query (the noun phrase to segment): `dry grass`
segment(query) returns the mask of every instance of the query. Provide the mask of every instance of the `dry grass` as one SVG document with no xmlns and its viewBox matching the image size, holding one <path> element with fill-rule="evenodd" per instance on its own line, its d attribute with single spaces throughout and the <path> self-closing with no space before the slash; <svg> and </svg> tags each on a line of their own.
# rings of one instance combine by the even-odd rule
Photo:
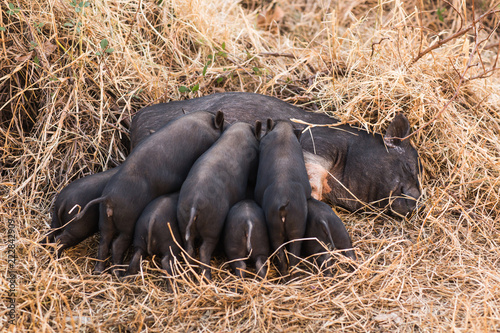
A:
<svg viewBox="0 0 500 333">
<path fill-rule="evenodd" d="M 8 13 L 10 0 L 2 0 L 0 10 L 0 81 L 1 213 L 0 238 L 1 287 L 0 326 L 8 327 L 8 272 L 15 272 L 17 326 L 10 326 L 11 331 L 61 332 L 66 331 L 292 331 L 321 332 L 339 329 L 346 331 L 492 332 L 500 330 L 500 133 L 500 75 L 494 70 L 485 77 L 469 80 L 493 67 L 498 51 L 498 13 L 481 20 L 484 29 L 457 36 L 411 64 L 419 52 L 472 24 L 471 2 L 452 1 L 454 11 L 447 2 L 391 1 L 276 0 L 284 15 L 278 26 L 256 26 L 259 1 L 180 0 L 146 1 L 95 0 L 78 13 L 70 0 L 16 0 Z M 402 221 L 378 213 L 341 213 L 362 260 L 353 271 L 340 262 L 332 279 L 313 269 L 300 280 L 284 283 L 234 280 L 220 258 L 213 263 L 219 267 L 213 284 L 201 284 L 181 265 L 172 289 L 151 262 L 145 263 L 143 277 L 124 283 L 108 275 L 92 276 L 97 236 L 84 242 L 58 260 L 35 243 L 49 228 L 50 208 L 55 194 L 72 180 L 120 164 L 127 154 L 127 128 L 131 115 L 148 104 L 209 94 L 220 91 L 251 91 L 276 96 L 309 109 L 321 110 L 371 131 L 383 131 L 395 112 L 405 112 L 416 134 L 411 139 L 419 152 L 425 169 L 423 179 L 425 209 Z M 8 231 L 15 233 L 16 271 L 7 269 Z M 475 17 L 498 5 L 492 1 L 475 2 Z M 196 92 L 179 92 L 179 86 L 200 87 Z M 112 52 L 103 52 L 100 41 L 107 39 Z M 15 227 L 8 230 L 8 219 L 13 219 Z"/>
</svg>

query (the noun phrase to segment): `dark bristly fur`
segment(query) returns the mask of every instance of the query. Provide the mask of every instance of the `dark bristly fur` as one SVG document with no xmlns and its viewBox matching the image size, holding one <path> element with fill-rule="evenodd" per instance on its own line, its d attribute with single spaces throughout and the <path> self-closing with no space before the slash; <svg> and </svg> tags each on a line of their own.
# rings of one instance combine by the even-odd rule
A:
<svg viewBox="0 0 500 333">
<path fill-rule="evenodd" d="M 265 278 L 267 271 L 267 267 L 266 262 L 269 255 L 269 239 L 263 210 L 252 200 L 243 200 L 234 205 L 230 210 L 227 216 L 224 228 L 224 235 L 223 240 L 225 253 L 235 274 L 244 279 L 246 275 L 245 271 L 246 267 L 245 258 L 248 257 L 255 263 L 256 268 L 256 272 L 261 278 Z"/>
<path fill-rule="evenodd" d="M 405 115 L 400 114 L 395 116 L 385 135 L 374 134 L 345 125 L 337 126 L 333 128 L 321 127 L 313 127 L 304 132 L 300 140 L 304 154 L 304 158 L 314 198 L 354 211 L 361 209 L 367 202 L 381 208 L 386 208 L 400 215 L 406 215 L 414 210 L 421 193 L 419 184 L 420 164 L 417 152 L 407 140 L 400 141 L 409 133 L 410 127 Z M 131 130 L 132 146 L 135 146 L 146 137 L 174 118 L 186 112 L 205 110 L 211 112 L 224 111 L 226 119 L 231 123 L 237 121 L 252 123 L 256 120 L 271 118 L 276 120 L 295 118 L 312 124 L 334 124 L 338 121 L 321 113 L 306 112 L 299 108 L 273 97 L 243 92 L 225 92 L 188 100 L 171 102 L 149 106 L 139 111 L 132 121 Z M 298 129 L 304 129 L 305 125 L 295 124 Z"/>
<path fill-rule="evenodd" d="M 51 231 L 41 241 L 42 244 L 55 242 L 59 244 L 57 251 L 57 257 L 66 249 L 76 245 L 84 240 L 98 231 L 99 211 L 99 206 L 94 206 L 87 210 L 80 218 L 76 218 L 78 212 L 91 201 L 101 196 L 102 193 L 109 180 L 114 176 L 119 169 L 119 166 L 107 171 L 91 175 L 75 180 L 58 193 L 53 208 L 51 226 Z"/>
<path fill-rule="evenodd" d="M 130 275 L 137 274 L 140 268 L 140 261 L 147 255 L 151 256 L 155 255 L 159 257 L 161 261 L 162 267 L 166 272 L 168 276 L 172 275 L 172 267 L 174 259 L 177 258 L 181 250 L 176 244 L 183 245 L 178 228 L 177 215 L 178 192 L 173 194 L 160 196 L 154 200 L 145 208 L 137 222 L 135 228 L 133 245 L 135 251 L 130 262 L 126 275 Z"/>
<path fill-rule="evenodd" d="M 223 119 L 223 114 L 218 112 L 216 116 L 207 112 L 196 112 L 181 117 L 163 127 L 143 142 L 132 152 L 121 166 L 119 172 L 111 178 L 104 190 L 101 197 L 91 202 L 87 206 L 100 202 L 100 211 L 99 228 L 101 235 L 98 253 L 98 262 L 95 269 L 95 273 L 101 273 L 105 267 L 105 260 L 108 256 L 112 242 L 112 261 L 114 265 L 122 263 L 124 254 L 131 242 L 136 222 L 145 207 L 158 196 L 178 191 L 195 161 L 203 153 L 218 139 L 222 131 Z"/>
<path fill-rule="evenodd" d="M 301 241 L 295 241 L 289 245 L 290 255 L 287 262 L 282 245 L 286 242 L 302 238 L 306 230 L 307 207 L 307 200 L 311 195 L 311 190 L 305 166 L 301 147 L 295 133 L 291 122 L 282 120 L 275 123 L 269 119 L 267 123 L 267 134 L 261 139 L 260 148 L 259 163 L 255 193 L 255 200 L 263 209 L 265 216 L 272 250 L 278 250 L 278 264 L 281 275 L 285 275 L 288 271 L 288 260 L 292 267 L 297 263 L 300 255 Z"/>
<path fill-rule="evenodd" d="M 255 128 L 246 123 L 236 123 L 226 129 L 219 140 L 205 153 L 195 163 L 181 189 L 179 198 L 178 211 L 178 220 L 181 233 L 186 246 L 187 253 L 193 258 L 194 252 L 194 242 L 196 238 L 201 239 L 200 260 L 204 265 L 202 272 L 206 279 L 211 280 L 210 259 L 222 232 L 227 213 L 232 205 L 239 201 L 244 199 L 250 172 L 257 167 L 258 155 L 258 139 L 260 135 L 261 124 L 257 122 Z"/>
</svg>

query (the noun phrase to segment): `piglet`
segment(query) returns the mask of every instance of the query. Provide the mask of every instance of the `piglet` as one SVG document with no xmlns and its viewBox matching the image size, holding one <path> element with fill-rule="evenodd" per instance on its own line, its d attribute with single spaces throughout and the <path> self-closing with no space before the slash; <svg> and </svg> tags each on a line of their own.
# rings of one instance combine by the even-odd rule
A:
<svg viewBox="0 0 500 333">
<path fill-rule="evenodd" d="M 126 275 L 134 275 L 139 271 L 141 258 L 143 258 L 147 255 L 155 255 L 161 258 L 162 267 L 166 272 L 168 276 L 172 275 L 172 270 L 173 260 L 178 257 L 181 250 L 178 245 L 182 245 L 177 222 L 177 212 L 178 192 L 173 194 L 160 196 L 151 202 L 142 213 L 136 224 L 133 243 L 135 251 L 128 268 Z"/>
<path fill-rule="evenodd" d="M 95 206 L 90 209 L 78 219 L 75 218 L 79 211 L 90 201 L 97 198 L 101 195 L 104 188 L 113 175 L 120 169 L 117 167 L 106 171 L 91 175 L 75 180 L 60 191 L 55 201 L 53 209 L 51 225 L 51 231 L 39 243 L 44 244 L 56 242 L 60 245 L 56 252 L 58 257 L 61 255 L 62 251 L 76 245 L 84 240 L 98 231 L 99 213 L 99 207 Z"/>
<path fill-rule="evenodd" d="M 311 195 L 311 190 L 300 144 L 291 122 L 282 120 L 275 123 L 270 119 L 267 120 L 267 134 L 261 139 L 258 171 L 255 192 L 255 200 L 262 208 L 265 214 L 272 251 L 279 249 L 277 253 L 278 259 L 278 267 L 281 275 L 286 275 L 288 271 L 288 265 L 282 245 L 287 241 L 293 241 L 289 246 L 289 251 L 292 255 L 289 260 L 291 266 L 297 265 L 301 250 L 301 241 L 294 241 L 303 237 L 306 229 L 307 209 L 307 200 Z"/>
<path fill-rule="evenodd" d="M 340 219 L 333 211 L 329 205 L 316 199 L 310 198 L 307 203 L 308 207 L 307 227 L 306 228 L 305 238 L 315 238 L 319 241 L 311 240 L 304 241 L 302 248 L 302 253 L 304 257 L 309 257 L 317 254 L 326 252 L 325 247 L 318 242 L 321 242 L 331 249 L 335 248 L 341 250 L 344 255 L 356 261 L 356 256 L 352 246 L 352 241 L 344 225 Z M 330 253 L 325 253 L 316 259 L 319 266 L 322 266 L 330 257 Z"/>
<path fill-rule="evenodd" d="M 246 274 L 245 272 L 246 266 L 244 258 L 248 257 L 255 262 L 257 274 L 262 278 L 266 278 L 267 270 L 266 262 L 269 255 L 269 241 L 264 214 L 262 210 L 254 200 L 243 200 L 234 205 L 230 210 L 227 216 L 224 228 L 224 235 L 223 239 L 225 252 L 232 268 L 238 277 L 245 278 Z"/>
<path fill-rule="evenodd" d="M 257 121 L 254 129 L 250 124 L 240 123 L 235 123 L 225 130 L 218 141 L 196 161 L 189 173 L 180 191 L 177 215 L 180 229 L 188 255 L 193 258 L 194 252 L 194 242 L 197 237 L 202 241 L 200 249 L 200 260 L 203 264 L 202 273 L 206 279 L 211 280 L 210 260 L 221 234 L 227 214 L 232 205 L 244 198 L 250 171 L 256 168 L 258 156 L 258 138 L 260 137 L 261 123 Z"/>
</svg>

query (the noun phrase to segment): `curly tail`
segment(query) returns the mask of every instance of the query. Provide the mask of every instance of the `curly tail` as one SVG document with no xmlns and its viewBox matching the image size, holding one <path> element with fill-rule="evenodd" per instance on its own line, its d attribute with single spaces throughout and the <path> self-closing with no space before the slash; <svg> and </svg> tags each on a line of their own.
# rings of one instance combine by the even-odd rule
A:
<svg viewBox="0 0 500 333">
<path fill-rule="evenodd" d="M 289 201 L 287 201 L 287 203 L 279 208 L 279 214 L 282 222 L 285 223 L 286 218 L 287 214 L 287 209 L 286 209 L 289 204 Z"/>
<path fill-rule="evenodd" d="M 156 217 L 152 217 L 149 222 L 148 226 L 147 245 L 147 251 L 148 253 L 152 253 L 152 241 L 153 235 L 154 225 L 156 222 Z"/>
<path fill-rule="evenodd" d="M 197 217 L 196 213 L 196 209 L 195 207 L 191 207 L 190 214 L 190 218 L 186 229 L 185 240 L 187 242 L 189 242 L 189 240 L 191 237 L 191 230 L 194 222 L 196 221 Z"/>
<path fill-rule="evenodd" d="M 253 226 L 253 224 L 251 220 L 248 220 L 246 221 L 247 225 L 247 243 L 246 245 L 248 253 L 251 253 L 252 249 L 251 242 L 251 238 Z"/>
<path fill-rule="evenodd" d="M 75 220 L 78 220 L 82 218 L 86 213 L 89 208 L 94 205 L 98 203 L 101 203 L 107 199 L 107 197 L 101 197 L 97 198 L 88 202 L 81 212 L 80 212 L 75 216 Z"/>
</svg>

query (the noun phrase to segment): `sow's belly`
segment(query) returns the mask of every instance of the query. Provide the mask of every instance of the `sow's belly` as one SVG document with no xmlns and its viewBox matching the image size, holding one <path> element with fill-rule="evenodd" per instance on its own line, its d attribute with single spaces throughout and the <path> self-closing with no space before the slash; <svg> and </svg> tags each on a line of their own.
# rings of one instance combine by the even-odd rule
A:
<svg viewBox="0 0 500 333">
<path fill-rule="evenodd" d="M 282 119 L 296 119 L 312 124 L 334 124 L 339 122 L 323 114 L 308 112 L 273 97 L 253 93 L 237 92 L 215 94 L 193 99 L 153 105 L 140 110 L 133 119 L 131 127 L 131 149 L 138 145 L 143 139 L 150 135 L 169 122 L 187 113 L 198 111 L 205 111 L 212 112 L 223 111 L 225 120 L 230 124 L 239 121 L 253 124 L 259 119 L 264 127 L 268 118 L 275 120 Z M 318 133 L 318 138 L 314 140 L 314 145 L 303 146 L 306 166 L 313 192 L 312 196 L 316 199 L 320 200 L 324 199 L 333 202 L 332 198 L 324 197 L 330 196 L 332 192 L 328 182 L 329 175 L 331 175 L 332 157 L 327 155 L 328 147 L 335 143 L 338 131 L 332 130 L 330 135 L 326 138 Z M 305 135 L 314 138 L 318 128 L 310 128 Z M 306 125 L 296 122 L 295 127 L 299 129 L 305 129 Z M 347 126 L 342 126 L 346 131 L 351 129 Z"/>
</svg>

